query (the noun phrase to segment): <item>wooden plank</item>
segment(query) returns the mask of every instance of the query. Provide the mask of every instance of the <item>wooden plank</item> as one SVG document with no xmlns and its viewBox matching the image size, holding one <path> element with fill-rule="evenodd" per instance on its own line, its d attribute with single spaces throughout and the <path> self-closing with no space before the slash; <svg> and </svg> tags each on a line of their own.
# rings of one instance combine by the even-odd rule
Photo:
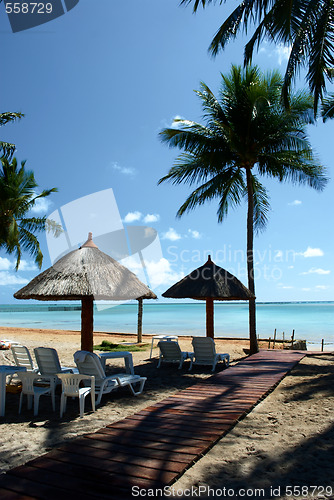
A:
<svg viewBox="0 0 334 500">
<path fill-rule="evenodd" d="M 113 463 L 114 462 L 123 464 L 125 461 L 128 466 L 138 466 L 178 473 L 184 469 L 186 461 L 182 462 L 177 462 L 170 459 L 169 453 L 165 453 L 163 458 L 158 459 L 150 457 L 138 457 L 129 454 L 129 450 L 126 452 L 110 455 L 108 451 L 99 450 L 98 457 L 93 448 L 90 449 L 75 453 L 66 452 L 58 450 L 49 453 L 44 457 L 47 459 L 57 460 L 61 462 L 72 463 L 76 465 L 87 465 L 87 457 L 89 457 L 89 465 L 93 468 L 99 468 L 103 467 L 105 471 L 109 462 Z"/>
<path fill-rule="evenodd" d="M 71 494 L 75 497 L 81 496 L 82 494 L 94 497 L 98 496 L 100 498 L 108 499 L 108 491 L 110 494 L 110 486 L 107 487 L 104 483 L 97 483 L 93 481 L 89 481 L 83 477 L 87 478 L 87 473 L 82 477 L 69 476 L 65 473 L 56 473 L 45 468 L 42 473 L 39 467 L 37 468 L 29 465 L 29 464 L 13 469 L 7 473 L 7 476 L 15 476 L 18 482 L 22 479 L 32 481 L 36 484 L 36 493 L 37 499 L 40 485 L 47 486 L 51 490 L 55 490 L 59 489 L 58 494 L 58 499 L 61 499 L 65 492 L 67 495 Z M 69 470 L 66 466 L 65 470 Z"/>
<path fill-rule="evenodd" d="M 8 489 L 0 488 L 0 496 L 1 500 L 35 500 L 35 497 L 28 496 L 24 494 L 18 493 Z"/>
<path fill-rule="evenodd" d="M 149 458 L 164 460 L 166 456 L 166 452 L 175 462 L 186 463 L 190 463 L 200 455 L 202 447 L 198 448 L 197 453 L 187 453 L 187 447 L 176 447 L 165 445 L 168 449 L 161 449 L 161 443 L 152 443 L 151 447 L 137 445 L 132 447 L 131 450 L 132 456 L 141 457 L 146 460 Z M 70 447 L 66 445 L 60 446 L 57 450 L 64 451 L 67 453 L 87 454 L 94 456 L 105 458 L 119 454 L 123 455 L 129 452 L 129 446 L 124 446 L 120 444 L 114 444 L 111 455 L 108 444 L 109 443 L 102 440 L 86 440 L 87 447 L 80 443 L 77 447 Z"/>
<path fill-rule="evenodd" d="M 58 473 L 64 476 L 66 481 L 72 485 L 73 479 L 82 477 L 83 479 L 89 477 L 89 482 L 98 483 L 100 490 L 104 493 L 110 492 L 110 485 L 115 484 L 115 480 L 119 481 L 123 478 L 125 480 L 120 482 L 121 485 L 130 483 L 135 484 L 138 478 L 155 482 L 168 483 L 175 477 L 176 473 L 160 469 L 158 470 L 138 465 L 128 464 L 127 461 L 122 463 L 109 460 L 98 459 L 99 465 L 95 467 L 90 467 L 91 457 L 82 455 L 81 465 L 79 465 L 71 461 L 67 463 L 50 458 L 38 458 L 27 463 L 27 465 L 43 470 L 43 476 L 46 470 L 49 473 Z"/>
<path fill-rule="evenodd" d="M 195 435 L 193 430 L 184 430 L 184 425 L 181 428 L 173 423 L 162 423 L 155 427 L 149 422 L 132 419 L 126 419 L 128 420 L 107 426 L 107 428 L 118 429 L 133 429 L 135 426 L 136 432 L 141 434 L 160 435 L 171 437 L 174 436 L 182 439 L 186 438 L 187 442 L 190 440 L 210 440 L 212 436 L 219 434 L 220 430 L 218 429 L 207 430 L 207 428 L 201 429 Z M 134 435 L 134 441 L 136 438 Z"/>
</svg>

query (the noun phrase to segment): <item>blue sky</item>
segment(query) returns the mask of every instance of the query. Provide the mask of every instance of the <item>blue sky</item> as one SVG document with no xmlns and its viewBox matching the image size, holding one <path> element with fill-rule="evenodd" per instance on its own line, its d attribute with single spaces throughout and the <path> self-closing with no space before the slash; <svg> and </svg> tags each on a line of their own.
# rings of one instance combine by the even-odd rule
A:
<svg viewBox="0 0 334 500">
<path fill-rule="evenodd" d="M 81 0 L 75 8 L 62 17 L 36 28 L 13 34 L 2 3 L 0 7 L 0 39 L 4 49 L 3 74 L 0 85 L 1 111 L 19 111 L 25 113 L 25 119 L 2 128 L 1 138 L 17 144 L 16 156 L 20 161 L 27 158 L 27 167 L 32 169 L 41 188 L 57 187 L 59 192 L 51 196 L 49 204 L 39 208 L 48 214 L 79 198 L 112 188 L 123 226 L 142 225 L 153 227 L 158 233 L 162 254 L 146 263 L 154 276 L 150 283 L 158 295 L 185 274 L 204 263 L 209 252 L 217 264 L 231 271 L 247 284 L 243 255 L 246 245 L 246 205 L 231 212 L 223 224 L 217 223 L 215 202 L 178 219 L 174 216 L 190 190 L 185 186 L 157 185 L 158 179 L 167 173 L 177 155 L 177 150 L 170 150 L 159 141 L 158 133 L 178 116 L 197 121 L 201 120 L 200 102 L 193 91 L 202 79 L 216 93 L 219 87 L 221 73 L 228 73 L 231 63 L 242 63 L 243 40 L 230 43 L 227 49 L 214 60 L 208 55 L 207 48 L 212 36 L 230 10 L 228 6 L 211 6 L 193 16 L 191 8 L 179 8 L 177 0 L 125 0 L 118 2 L 107 0 Z M 271 211 L 267 230 L 255 238 L 256 292 L 259 301 L 307 300 L 333 300 L 333 225 L 332 218 L 333 182 L 320 194 L 308 188 L 276 183 L 263 179 L 271 198 Z M 15 274 L 13 257 L 0 252 L 0 303 L 14 302 L 12 294 L 39 272 L 27 254 L 19 271 Z M 308 130 L 313 147 L 331 175 L 332 170 L 334 122 L 319 123 Z M 264 44 L 254 61 L 263 69 L 285 69 L 286 49 Z M 43 269 L 51 265 L 45 236 L 41 236 L 42 248 L 45 255 Z M 88 214 L 84 227 L 83 242 L 90 227 Z M 126 262 L 135 272 L 137 263 L 129 258 Z"/>
</svg>

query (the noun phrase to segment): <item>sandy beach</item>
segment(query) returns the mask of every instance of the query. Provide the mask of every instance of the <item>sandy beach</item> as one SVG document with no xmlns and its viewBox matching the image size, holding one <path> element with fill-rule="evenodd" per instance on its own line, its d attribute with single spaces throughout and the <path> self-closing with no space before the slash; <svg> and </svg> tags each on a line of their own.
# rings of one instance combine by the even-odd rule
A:
<svg viewBox="0 0 334 500">
<path fill-rule="evenodd" d="M 175 496 L 179 496 L 180 491 L 193 489 L 194 495 L 222 498 L 222 488 L 238 491 L 243 488 L 250 489 L 249 493 L 258 488 L 262 488 L 267 498 L 334 498 L 334 478 L 333 474 L 334 446 L 334 356 L 330 354 L 306 356 L 276 389 L 173 485 Z M 91 412 L 87 401 L 84 418 L 79 418 L 78 400 L 69 400 L 68 407 L 63 419 L 59 419 L 59 394 L 56 401 L 56 413 L 52 412 L 50 398 L 41 398 L 39 414 L 36 418 L 27 410 L 25 401 L 21 415 L 18 415 L 18 395 L 6 394 L 6 414 L 1 423 L 0 471 L 4 472 L 52 449 L 55 445 L 83 434 L 97 430 L 112 422 L 119 420 L 211 375 L 210 368 L 198 367 L 188 374 L 186 363 L 182 370 L 177 370 L 176 366 L 168 365 L 156 369 L 158 349 L 153 350 L 154 359 L 149 359 L 150 350 L 133 353 L 135 372 L 148 377 L 144 393 L 136 398 L 125 388 L 104 396 L 95 413 Z M 48 346 L 57 349 L 62 365 L 73 366 L 73 353 L 80 348 L 80 333 L 51 330 L 0 328 L 0 339 L 9 339 L 26 345 L 32 351 L 35 346 Z M 243 349 L 248 347 L 248 342 L 216 340 L 217 352 L 229 352 L 233 364 L 245 356 Z M 94 333 L 95 345 L 106 339 L 117 342 L 131 343 L 137 341 L 135 336 Z M 0 351 L 0 364 L 12 363 L 11 351 Z M 182 350 L 191 350 L 191 338 L 183 337 L 178 339 Z M 287 487 L 296 485 L 308 487 L 302 491 L 295 490 L 293 496 Z M 122 366 L 123 360 L 117 360 L 114 368 Z M 151 336 L 144 336 L 144 341 L 150 345 Z M 311 486 L 320 487 L 311 492 Z M 224 368 L 218 365 L 217 371 Z"/>
</svg>

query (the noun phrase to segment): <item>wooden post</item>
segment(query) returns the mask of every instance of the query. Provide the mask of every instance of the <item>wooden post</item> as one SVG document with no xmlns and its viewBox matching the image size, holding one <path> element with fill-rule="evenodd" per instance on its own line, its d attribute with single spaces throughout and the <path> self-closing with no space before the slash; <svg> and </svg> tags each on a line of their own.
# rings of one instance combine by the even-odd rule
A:
<svg viewBox="0 0 334 500">
<path fill-rule="evenodd" d="M 81 350 L 93 352 L 93 297 L 83 297 L 81 303 L 82 301 L 81 314 Z"/>
<path fill-rule="evenodd" d="M 321 344 L 321 352 L 325 351 L 324 350 L 324 339 L 322 339 Z"/>
<path fill-rule="evenodd" d="M 213 299 L 211 298 L 207 298 L 206 301 L 206 336 L 212 338 L 213 340 L 214 336 L 214 312 Z"/>
<path fill-rule="evenodd" d="M 294 328 L 292 333 L 291 340 L 291 349 L 293 349 L 294 338 L 295 334 L 295 332 Z"/>
<path fill-rule="evenodd" d="M 143 300 L 144 299 L 140 298 L 138 300 L 138 316 L 137 335 L 137 343 L 141 343 L 142 341 L 142 327 L 143 309 Z"/>
<path fill-rule="evenodd" d="M 275 349 L 276 335 L 276 328 L 274 331 L 273 345 L 273 349 Z"/>
<path fill-rule="evenodd" d="M 268 349 L 270 349 L 271 339 L 271 337 L 269 337 Z"/>
</svg>

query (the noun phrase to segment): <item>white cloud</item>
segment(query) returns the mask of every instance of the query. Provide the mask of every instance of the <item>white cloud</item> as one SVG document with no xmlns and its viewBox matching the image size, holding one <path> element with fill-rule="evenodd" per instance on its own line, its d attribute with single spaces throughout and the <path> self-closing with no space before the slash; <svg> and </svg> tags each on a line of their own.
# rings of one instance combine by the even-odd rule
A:
<svg viewBox="0 0 334 500">
<path fill-rule="evenodd" d="M 294 289 L 294 287 L 293 286 L 285 285 L 282 283 L 278 283 L 277 286 L 278 288 L 283 289 Z"/>
<path fill-rule="evenodd" d="M 154 288 L 161 285 L 167 286 L 172 284 L 178 281 L 183 278 L 183 273 L 174 271 L 171 267 L 171 265 L 167 259 L 162 258 L 158 261 L 146 262 L 147 271 L 150 278 L 151 286 Z"/>
<path fill-rule="evenodd" d="M 308 271 L 300 273 L 302 275 L 314 274 L 323 275 L 327 275 L 331 273 L 331 271 L 330 270 L 326 270 L 319 268 L 312 268 L 308 270 Z"/>
<path fill-rule="evenodd" d="M 168 260 L 164 258 L 159 259 L 161 260 L 155 261 L 154 260 L 150 261 L 145 259 L 145 265 L 148 276 L 150 281 L 150 285 L 154 288 L 161 285 L 167 286 L 172 284 L 180 280 L 184 276 L 180 271 L 179 273 L 173 270 Z M 143 271 L 143 268 L 141 262 L 133 256 L 131 256 L 122 260 L 122 264 L 124 265 L 134 273 L 138 275 Z"/>
<path fill-rule="evenodd" d="M 0 271 L 7 271 L 14 268 L 14 266 L 12 262 L 9 259 L 0 257 Z"/>
<path fill-rule="evenodd" d="M 52 205 L 52 201 L 46 198 L 38 198 L 35 203 L 35 205 L 31 208 L 31 212 L 38 214 L 47 214 L 50 210 L 50 206 Z"/>
<path fill-rule="evenodd" d="M 35 263 L 31 261 L 30 262 L 25 260 L 21 260 L 20 262 L 19 269 L 21 271 L 36 271 L 37 269 L 37 267 Z"/>
<path fill-rule="evenodd" d="M 294 201 L 287 204 L 290 206 L 298 206 L 302 204 L 302 201 L 298 200 L 294 200 Z"/>
<path fill-rule="evenodd" d="M 173 228 L 168 228 L 170 229 L 166 232 L 162 234 L 162 239 L 166 239 L 172 241 L 176 241 L 181 239 L 181 235 L 176 232 Z"/>
<path fill-rule="evenodd" d="M 184 120 L 184 118 L 183 117 L 179 115 L 175 115 L 172 120 L 172 122 L 170 126 L 168 128 L 178 129 L 179 128 L 182 126 L 178 121 L 178 120 Z M 176 119 L 177 121 L 175 121 Z"/>
<path fill-rule="evenodd" d="M 124 175 L 130 176 L 134 176 L 136 174 L 136 170 L 134 168 L 128 167 L 124 167 L 120 165 L 116 162 L 113 162 L 111 166 L 113 170 L 114 170 Z"/>
<path fill-rule="evenodd" d="M 131 223 L 137 221 L 139 221 L 142 217 L 142 213 L 138 211 L 134 211 L 136 212 L 130 212 L 125 216 L 124 221 L 126 223 Z"/>
<path fill-rule="evenodd" d="M 281 65 L 286 62 L 288 61 L 290 54 L 291 50 L 291 46 L 290 45 L 288 46 L 282 44 L 278 44 L 275 48 L 274 52 L 277 56 L 278 60 L 278 64 Z"/>
<path fill-rule="evenodd" d="M 188 232 L 192 238 L 196 239 L 200 239 L 202 236 L 197 230 L 193 230 L 189 229 Z"/>
<path fill-rule="evenodd" d="M 0 274 L 0 286 L 13 285 L 23 285 L 28 283 L 28 280 L 24 278 L 21 278 L 19 275 L 10 273 L 7 271 L 1 271 Z"/>
<path fill-rule="evenodd" d="M 144 217 L 143 222 L 145 223 L 149 223 L 156 222 L 160 220 L 160 215 L 158 214 L 148 214 Z"/>
<path fill-rule="evenodd" d="M 294 269 L 294 267 L 295 266 L 292 265 L 288 266 L 288 269 Z"/>
<path fill-rule="evenodd" d="M 282 64 L 287 62 L 289 58 L 291 50 L 291 46 L 289 46 L 282 44 L 275 45 L 273 48 L 272 44 L 271 44 L 264 42 L 264 43 L 260 49 L 259 52 L 270 58 L 276 58 L 279 65 L 281 66 Z"/>
<path fill-rule="evenodd" d="M 326 290 L 330 288 L 329 286 L 322 285 L 318 285 L 314 288 L 322 290 Z"/>
<path fill-rule="evenodd" d="M 0 271 L 5 271 L 14 270 L 16 265 L 16 261 L 11 261 L 7 258 L 4 258 L 0 257 Z M 20 262 L 19 270 L 22 271 L 36 271 L 37 267 L 35 263 L 31 261 L 30 262 L 23 259 Z"/>
<path fill-rule="evenodd" d="M 302 288 L 302 291 L 308 292 L 311 291 L 311 288 Z"/>
<path fill-rule="evenodd" d="M 324 254 L 324 252 L 319 248 L 314 248 L 308 247 L 307 249 L 302 255 L 307 258 L 312 257 L 316 257 L 323 256 Z"/>
<path fill-rule="evenodd" d="M 306 258 L 315 257 L 320 257 L 324 255 L 324 252 L 319 248 L 315 248 L 309 247 L 303 252 L 297 252 L 296 251 L 295 256 L 302 256 Z"/>
</svg>

